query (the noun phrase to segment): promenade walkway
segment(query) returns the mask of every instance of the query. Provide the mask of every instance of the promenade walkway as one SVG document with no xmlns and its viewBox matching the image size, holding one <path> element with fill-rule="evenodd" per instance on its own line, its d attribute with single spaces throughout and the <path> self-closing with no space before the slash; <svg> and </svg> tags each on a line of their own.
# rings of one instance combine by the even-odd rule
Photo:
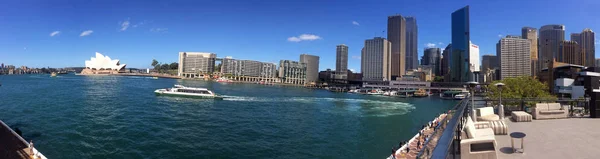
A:
<svg viewBox="0 0 600 159">
<path fill-rule="evenodd" d="M 429 146 L 434 146 L 438 142 L 436 141 L 432 141 L 427 145 L 425 145 L 426 141 L 430 139 L 435 140 L 437 140 L 437 138 L 432 138 L 435 128 L 439 125 L 441 120 L 442 121 L 446 118 L 447 114 L 441 114 L 431 122 L 431 125 L 428 124 L 428 125 L 412 138 L 405 144 L 395 151 L 395 153 L 393 157 L 397 159 L 412 159 L 416 158 L 418 154 L 424 147 Z M 392 159 L 391 155 L 388 159 Z"/>
</svg>

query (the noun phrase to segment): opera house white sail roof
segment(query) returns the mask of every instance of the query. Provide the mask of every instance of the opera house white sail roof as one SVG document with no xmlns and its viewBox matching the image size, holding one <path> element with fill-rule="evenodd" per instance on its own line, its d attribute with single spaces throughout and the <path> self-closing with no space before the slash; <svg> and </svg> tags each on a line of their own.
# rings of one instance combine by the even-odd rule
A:
<svg viewBox="0 0 600 159">
<path fill-rule="evenodd" d="M 110 57 L 102 55 L 101 53 L 96 52 L 95 57 L 91 57 L 91 60 L 87 61 L 85 61 L 85 66 L 87 69 L 104 70 L 113 70 L 118 71 L 122 69 L 127 65 L 125 64 L 119 64 L 119 60 L 117 59 L 113 60 L 112 61 Z"/>
</svg>

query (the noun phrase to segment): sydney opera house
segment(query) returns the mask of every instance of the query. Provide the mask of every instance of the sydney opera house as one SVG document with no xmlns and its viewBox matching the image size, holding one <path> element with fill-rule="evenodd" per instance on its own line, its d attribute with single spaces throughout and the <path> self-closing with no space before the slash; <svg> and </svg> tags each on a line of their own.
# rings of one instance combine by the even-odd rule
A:
<svg viewBox="0 0 600 159">
<path fill-rule="evenodd" d="M 110 57 L 102 55 L 101 53 L 96 52 L 95 57 L 91 57 L 91 59 L 87 61 L 85 61 L 85 69 L 82 70 L 81 74 L 84 75 L 100 75 L 117 74 L 121 71 L 123 71 L 126 65 L 127 64 L 120 64 L 118 59 L 112 60 Z"/>
</svg>

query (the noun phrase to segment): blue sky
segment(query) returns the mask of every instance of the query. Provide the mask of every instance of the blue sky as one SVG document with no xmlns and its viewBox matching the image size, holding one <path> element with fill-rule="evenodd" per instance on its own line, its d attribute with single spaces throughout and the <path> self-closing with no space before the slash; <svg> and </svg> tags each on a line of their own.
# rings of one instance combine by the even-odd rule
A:
<svg viewBox="0 0 600 159">
<path fill-rule="evenodd" d="M 161 62 L 176 62 L 179 51 L 198 51 L 215 53 L 220 57 L 231 56 L 238 59 L 246 59 L 270 62 L 277 62 L 282 59 L 299 60 L 299 55 L 305 53 L 321 56 L 320 69 L 335 68 L 335 45 L 344 44 L 349 46 L 349 69 L 360 70 L 360 50 L 363 46 L 364 40 L 378 36 L 386 37 L 387 16 L 397 14 L 416 17 L 419 29 L 418 41 L 419 59 L 424 48 L 429 45 L 444 48 L 450 41 L 450 16 L 452 12 L 466 5 L 470 5 L 471 17 L 471 41 L 480 46 L 480 54 L 495 54 L 495 45 L 501 35 L 520 35 L 521 26 L 529 26 L 537 28 L 547 24 L 565 24 L 567 38 L 571 32 L 580 32 L 585 28 L 600 29 L 600 18 L 599 2 L 594 0 L 580 1 L 549 0 L 521 2 L 517 0 L 495 1 L 480 1 L 419 0 L 407 1 L 393 0 L 389 1 L 319 0 L 294 1 L 290 0 L 192 1 L 145 1 L 139 0 L 117 1 L 85 1 L 81 0 L 61 1 L 28 1 L 6 0 L 0 2 L 0 62 L 17 66 L 52 67 L 83 66 L 85 61 L 98 52 L 117 59 L 133 68 L 144 68 L 149 66 L 153 57 Z M 86 36 L 82 36 L 83 31 L 92 31 Z M 54 31 L 59 32 L 51 37 Z"/>
</svg>

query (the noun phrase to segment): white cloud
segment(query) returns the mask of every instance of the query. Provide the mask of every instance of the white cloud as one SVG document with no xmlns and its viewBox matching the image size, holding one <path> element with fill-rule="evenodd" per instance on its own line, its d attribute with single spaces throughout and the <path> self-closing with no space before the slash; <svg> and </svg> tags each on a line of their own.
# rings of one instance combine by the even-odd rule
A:
<svg viewBox="0 0 600 159">
<path fill-rule="evenodd" d="M 361 58 L 361 56 L 351 56 L 352 59 L 355 59 L 360 60 Z"/>
<path fill-rule="evenodd" d="M 352 24 L 357 26 L 361 26 L 360 25 L 357 21 L 352 21 Z"/>
<path fill-rule="evenodd" d="M 135 28 L 146 24 L 149 22 L 145 20 L 141 22 L 136 24 L 133 24 L 131 27 Z"/>
<path fill-rule="evenodd" d="M 91 35 L 93 32 L 93 30 L 85 30 L 87 31 L 83 31 L 80 35 L 80 37 Z"/>
<path fill-rule="evenodd" d="M 356 73 L 355 70 L 356 69 L 349 69 L 350 71 Z"/>
<path fill-rule="evenodd" d="M 427 47 L 430 48 L 436 47 L 436 44 L 432 43 L 428 43 L 424 45 Z"/>
<path fill-rule="evenodd" d="M 127 20 L 126 20 L 122 22 L 120 22 L 121 29 L 120 30 L 120 31 L 124 31 L 128 29 L 130 24 L 130 22 L 128 18 Z"/>
<path fill-rule="evenodd" d="M 498 34 L 498 37 L 501 38 L 502 38 L 502 34 Z"/>
<path fill-rule="evenodd" d="M 161 33 L 163 33 L 168 31 L 168 28 L 153 28 L 149 30 L 152 32 Z"/>
<path fill-rule="evenodd" d="M 52 37 L 60 34 L 60 31 L 55 31 L 51 33 L 50 34 L 51 38 Z"/>
<path fill-rule="evenodd" d="M 443 42 L 439 42 L 438 45 L 443 46 L 445 44 Z"/>
<path fill-rule="evenodd" d="M 289 37 L 287 40 L 291 42 L 310 41 L 312 41 L 317 40 L 322 38 L 316 35 L 310 34 L 302 34 L 302 35 L 295 37 L 297 36 Z"/>
</svg>

